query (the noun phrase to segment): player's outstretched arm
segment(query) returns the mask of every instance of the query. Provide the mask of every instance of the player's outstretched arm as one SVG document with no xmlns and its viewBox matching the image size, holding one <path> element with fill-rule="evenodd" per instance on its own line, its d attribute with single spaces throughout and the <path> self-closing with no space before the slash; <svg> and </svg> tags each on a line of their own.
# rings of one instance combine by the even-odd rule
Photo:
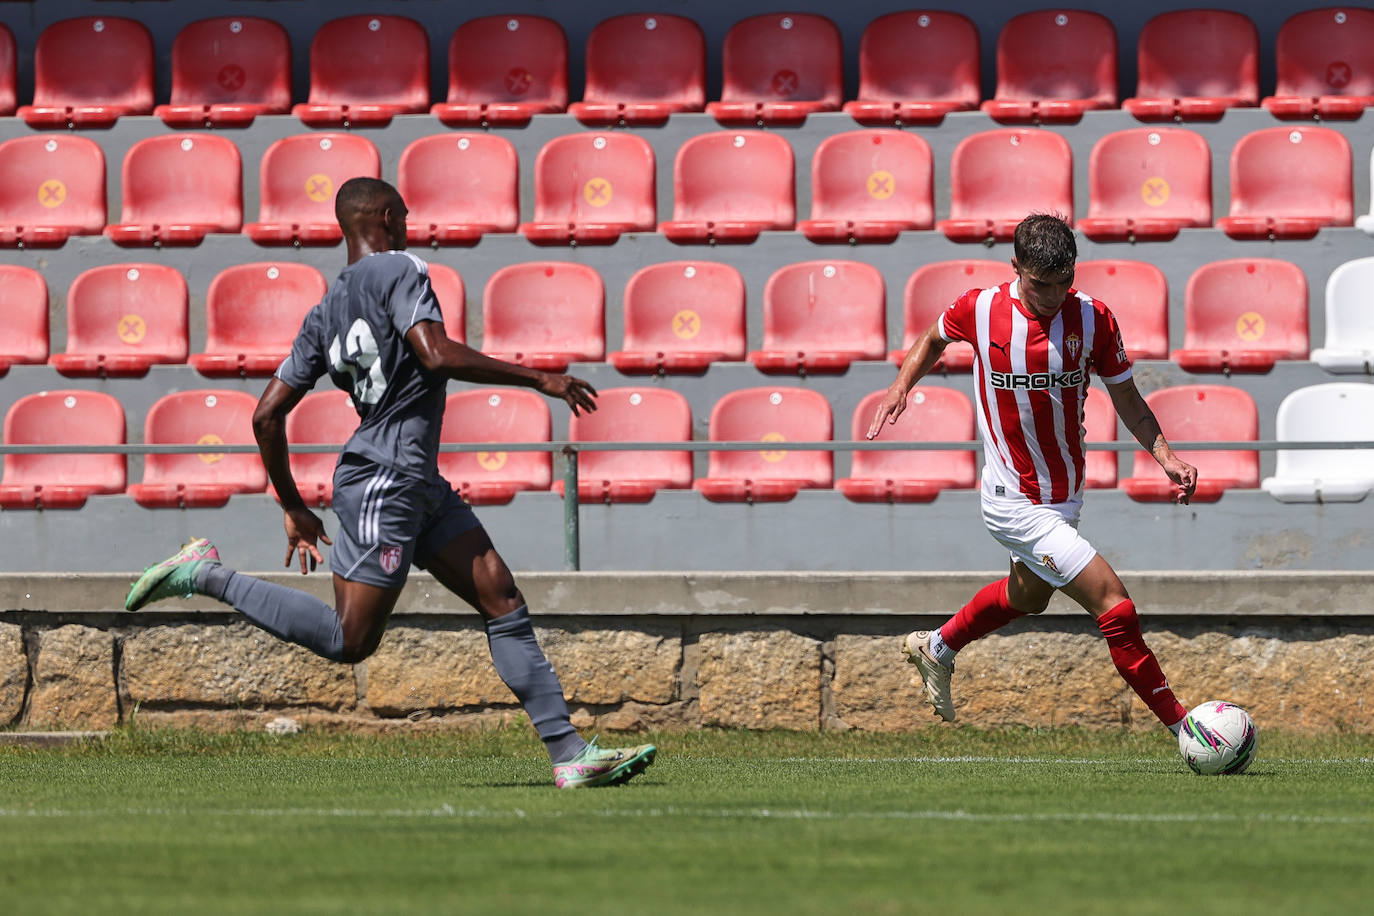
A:
<svg viewBox="0 0 1374 916">
<path fill-rule="evenodd" d="M 1188 504 L 1196 488 L 1197 482 L 1197 469 L 1178 458 L 1165 438 L 1156 417 L 1138 390 L 1133 379 L 1129 378 L 1121 382 L 1106 385 L 1118 415 L 1137 441 L 1149 451 L 1178 489 L 1174 498 L 1181 504 Z"/>
<path fill-rule="evenodd" d="M 277 378 L 273 378 L 259 400 L 252 419 L 253 429 L 266 470 L 283 506 L 288 545 L 285 566 L 291 566 L 293 555 L 298 555 L 302 574 L 314 569 L 323 560 L 316 541 L 332 544 L 320 519 L 306 507 L 296 485 L 290 468 L 285 427 L 286 416 L 300 401 L 305 393 L 288 385 Z"/>
<path fill-rule="evenodd" d="M 896 379 L 878 406 L 866 436 L 869 440 L 878 436 L 885 422 L 894 423 L 905 409 L 908 395 L 912 387 L 931 370 L 938 361 L 948 343 L 940 336 L 937 324 L 932 324 L 913 344 L 904 359 Z"/>
<path fill-rule="evenodd" d="M 567 403 L 575 414 L 594 411 L 596 391 L 588 382 L 569 375 L 543 372 L 487 356 L 474 349 L 447 337 L 441 324 L 433 321 L 419 321 L 406 334 L 406 338 L 426 371 L 461 381 L 529 387 Z"/>
</svg>

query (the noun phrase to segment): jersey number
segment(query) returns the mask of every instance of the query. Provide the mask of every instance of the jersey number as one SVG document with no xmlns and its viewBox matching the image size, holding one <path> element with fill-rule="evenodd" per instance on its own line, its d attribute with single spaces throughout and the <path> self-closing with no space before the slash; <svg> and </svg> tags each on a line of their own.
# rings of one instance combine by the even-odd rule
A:
<svg viewBox="0 0 1374 916">
<path fill-rule="evenodd" d="M 379 348 L 373 331 L 364 319 L 359 318 L 351 325 L 342 342 L 336 335 L 331 343 L 329 353 L 330 363 L 335 372 L 348 374 L 353 379 L 352 392 L 357 401 L 364 404 L 375 404 L 381 399 L 387 387 L 387 383 L 380 360 Z"/>
</svg>

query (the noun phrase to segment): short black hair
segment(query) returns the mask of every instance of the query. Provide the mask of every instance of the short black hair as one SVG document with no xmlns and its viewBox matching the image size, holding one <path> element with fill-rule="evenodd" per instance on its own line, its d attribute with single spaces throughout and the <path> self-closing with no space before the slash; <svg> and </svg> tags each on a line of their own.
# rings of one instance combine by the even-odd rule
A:
<svg viewBox="0 0 1374 916">
<path fill-rule="evenodd" d="M 1077 256 L 1076 241 L 1072 230 L 1063 218 L 1054 214 L 1032 214 L 1024 219 L 1017 225 L 1014 235 L 1014 254 L 1020 267 L 1039 277 L 1047 278 L 1063 276 L 1073 271 Z"/>
<path fill-rule="evenodd" d="M 346 181 L 340 186 L 335 199 L 335 210 L 336 218 L 342 226 L 356 215 L 368 212 L 379 212 L 387 206 L 394 197 L 399 198 L 399 192 L 387 182 L 368 177 L 354 177 Z"/>
</svg>

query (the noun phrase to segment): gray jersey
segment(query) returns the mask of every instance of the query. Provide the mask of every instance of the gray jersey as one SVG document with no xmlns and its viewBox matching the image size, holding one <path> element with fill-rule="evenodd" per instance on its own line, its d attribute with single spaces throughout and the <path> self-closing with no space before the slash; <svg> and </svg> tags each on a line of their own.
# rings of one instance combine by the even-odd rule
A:
<svg viewBox="0 0 1374 916">
<path fill-rule="evenodd" d="M 445 404 L 446 379 L 426 372 L 403 335 L 422 320 L 443 321 L 440 309 L 429 280 L 427 263 L 403 250 L 371 254 L 344 268 L 323 299 L 306 316 L 289 355 L 276 372 L 276 377 L 296 390 L 309 390 L 326 372 L 337 387 L 349 393 L 361 423 L 343 450 L 408 476 L 429 480 L 438 476 L 436 460 Z"/>
</svg>

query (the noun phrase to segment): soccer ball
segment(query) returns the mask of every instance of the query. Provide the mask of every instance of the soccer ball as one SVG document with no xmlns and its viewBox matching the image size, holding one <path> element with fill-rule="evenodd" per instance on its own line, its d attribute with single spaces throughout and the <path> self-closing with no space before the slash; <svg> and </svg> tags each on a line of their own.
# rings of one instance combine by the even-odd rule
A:
<svg viewBox="0 0 1374 916">
<path fill-rule="evenodd" d="M 1224 701 L 1209 701 L 1194 708 L 1184 719 L 1178 737 L 1180 753 L 1195 773 L 1209 775 L 1236 774 L 1243 773 L 1254 760 L 1257 741 L 1257 729 L 1250 715 L 1240 706 Z"/>
</svg>

